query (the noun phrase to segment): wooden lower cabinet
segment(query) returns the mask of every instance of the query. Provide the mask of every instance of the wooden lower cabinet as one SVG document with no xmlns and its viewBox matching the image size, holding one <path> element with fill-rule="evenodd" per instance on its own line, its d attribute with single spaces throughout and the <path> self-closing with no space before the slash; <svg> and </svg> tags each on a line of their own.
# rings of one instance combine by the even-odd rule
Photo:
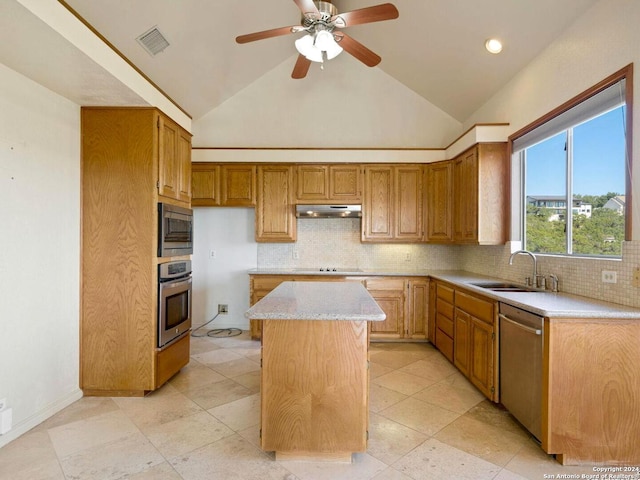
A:
<svg viewBox="0 0 640 480">
<path fill-rule="evenodd" d="M 495 402 L 499 401 L 498 388 L 498 363 L 495 332 L 498 312 L 497 303 L 492 300 L 470 293 L 446 283 L 435 281 L 436 296 L 435 317 L 435 345 L 486 397 Z"/>
<path fill-rule="evenodd" d="M 636 320 L 608 318 L 545 318 L 544 335 L 542 397 L 542 447 L 547 453 L 552 454 L 563 464 L 579 464 L 640 465 L 640 416 L 638 408 L 640 404 L 640 351 L 637 344 L 640 337 L 640 323 Z"/>
<path fill-rule="evenodd" d="M 252 306 L 284 281 L 361 281 L 388 317 L 382 322 L 371 322 L 370 339 L 374 341 L 379 340 L 428 340 L 429 286 L 428 278 L 423 277 L 392 277 L 378 276 L 374 277 L 310 275 L 250 275 L 250 302 Z M 252 321 L 250 323 L 251 339 L 261 339 L 261 321 Z"/>
<path fill-rule="evenodd" d="M 435 303 L 433 323 L 435 324 L 434 340 L 434 344 L 449 361 L 454 362 L 454 308 L 453 304 L 454 298 L 454 288 L 441 282 L 434 282 L 435 286 Z"/>
<path fill-rule="evenodd" d="M 459 309 L 455 309 L 454 324 L 454 365 L 467 377 L 469 377 L 470 368 L 469 368 L 471 353 L 470 336 L 471 338 L 471 317 L 465 312 Z"/>
<path fill-rule="evenodd" d="M 264 320 L 262 344 L 261 405 L 261 448 L 266 451 L 275 451 L 276 459 L 284 460 L 291 459 L 350 461 L 352 452 L 366 452 L 367 444 L 369 382 L 367 322 L 342 320 L 326 321 L 282 320 Z"/>
<path fill-rule="evenodd" d="M 373 339 L 400 339 L 404 337 L 406 312 L 405 311 L 405 281 L 401 278 L 391 278 L 380 277 L 365 280 L 365 285 L 367 289 L 376 302 L 385 313 L 386 319 L 382 322 L 371 322 L 370 327 L 370 334 Z"/>
</svg>

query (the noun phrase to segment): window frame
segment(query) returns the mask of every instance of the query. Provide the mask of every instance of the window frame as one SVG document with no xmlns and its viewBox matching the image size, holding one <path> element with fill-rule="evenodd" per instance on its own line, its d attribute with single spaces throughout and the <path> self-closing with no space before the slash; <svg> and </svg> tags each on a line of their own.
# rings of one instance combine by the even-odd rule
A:
<svg viewBox="0 0 640 480">
<path fill-rule="evenodd" d="M 632 153 L 633 131 L 632 127 L 633 109 L 633 64 L 629 64 L 536 120 L 514 133 L 508 137 L 508 150 L 512 168 L 511 185 L 512 200 L 511 211 L 512 225 L 510 239 L 524 241 L 525 237 L 525 218 L 526 198 L 524 198 L 525 191 L 524 150 L 520 150 L 514 154 L 513 145 L 515 141 L 599 93 L 624 79 L 626 80 L 625 93 L 626 117 L 625 115 L 626 143 L 625 190 L 625 241 L 630 241 L 632 237 L 632 180 L 631 176 L 632 168 Z M 563 256 L 568 258 L 589 257 L 589 255 L 566 253 L 540 254 Z"/>
</svg>

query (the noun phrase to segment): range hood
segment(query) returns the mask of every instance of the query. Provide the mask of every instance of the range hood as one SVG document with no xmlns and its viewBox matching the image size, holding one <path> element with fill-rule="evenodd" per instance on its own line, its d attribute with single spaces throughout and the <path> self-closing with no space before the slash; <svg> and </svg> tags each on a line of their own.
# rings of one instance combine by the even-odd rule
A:
<svg viewBox="0 0 640 480">
<path fill-rule="evenodd" d="M 296 205 L 296 217 L 301 218 L 359 218 L 362 216 L 361 209 L 361 205 Z"/>
</svg>

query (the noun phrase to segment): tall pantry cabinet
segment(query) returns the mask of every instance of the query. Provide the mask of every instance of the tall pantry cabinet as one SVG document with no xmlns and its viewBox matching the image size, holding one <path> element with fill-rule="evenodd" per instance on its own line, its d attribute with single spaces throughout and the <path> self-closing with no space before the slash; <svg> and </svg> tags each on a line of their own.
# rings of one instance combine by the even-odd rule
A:
<svg viewBox="0 0 640 480">
<path fill-rule="evenodd" d="M 82 262 L 80 342 L 80 386 L 85 395 L 118 396 L 139 396 L 156 389 L 189 361 L 189 335 L 161 352 L 156 350 L 158 289 L 157 274 L 158 264 L 172 259 L 157 257 L 158 233 L 157 203 L 162 201 L 189 208 L 191 183 L 190 134 L 155 108 L 115 108 L 87 107 L 82 109 Z"/>
</svg>

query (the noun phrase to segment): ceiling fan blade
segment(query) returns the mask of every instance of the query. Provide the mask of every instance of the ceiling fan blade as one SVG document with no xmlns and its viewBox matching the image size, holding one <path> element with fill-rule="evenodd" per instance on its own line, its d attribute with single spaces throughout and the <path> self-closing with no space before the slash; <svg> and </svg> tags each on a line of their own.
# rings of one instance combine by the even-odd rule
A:
<svg viewBox="0 0 640 480">
<path fill-rule="evenodd" d="M 300 54 L 297 60 L 292 73 L 292 78 L 296 79 L 300 79 L 304 78 L 307 74 L 310 67 L 311 61 L 304 56 Z"/>
<path fill-rule="evenodd" d="M 294 0 L 294 1 L 302 13 L 303 14 L 311 13 L 315 14 L 319 16 L 320 14 L 316 6 L 312 0 Z"/>
<path fill-rule="evenodd" d="M 278 36 L 281 36 L 293 33 L 300 27 L 298 26 L 289 26 L 257 32 L 252 33 L 236 37 L 236 43 L 242 44 Z"/>
<path fill-rule="evenodd" d="M 381 61 L 381 57 L 351 37 L 341 32 L 341 39 L 338 43 L 343 49 L 369 67 L 377 66 Z"/>
<path fill-rule="evenodd" d="M 398 18 L 399 13 L 396 7 L 391 2 L 379 5 L 351 11 L 342 13 L 333 17 L 331 20 L 335 22 L 337 18 L 336 26 L 342 28 L 362 24 L 388 20 Z M 344 21 L 344 25 L 340 22 L 340 18 Z"/>
</svg>

